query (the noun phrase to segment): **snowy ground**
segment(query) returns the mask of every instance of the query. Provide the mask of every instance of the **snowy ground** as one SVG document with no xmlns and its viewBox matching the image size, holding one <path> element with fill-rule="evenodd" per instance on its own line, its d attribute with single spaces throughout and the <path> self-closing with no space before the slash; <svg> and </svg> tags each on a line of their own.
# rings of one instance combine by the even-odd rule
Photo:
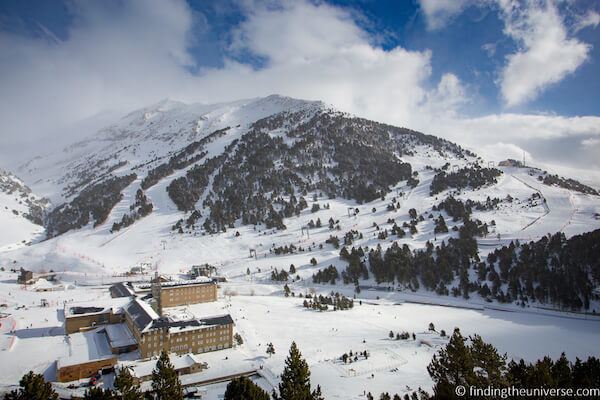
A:
<svg viewBox="0 0 600 400">
<path fill-rule="evenodd" d="M 407 294 L 364 289 L 352 310 L 321 312 L 304 309 L 300 297 L 284 297 L 280 286 L 267 283 L 245 283 L 241 277 L 240 282 L 224 284 L 220 290 L 220 299 L 217 303 L 195 305 L 168 310 L 175 314 L 184 312 L 198 316 L 229 312 L 235 320 L 235 330 L 244 338 L 244 344 L 237 348 L 200 355 L 201 359 L 209 364 L 209 369 L 200 374 L 202 380 L 258 368 L 263 376 L 256 379 L 266 390 L 276 386 L 291 342 L 295 340 L 311 368 L 313 385 L 320 384 L 327 399 L 362 399 L 364 390 L 376 393 L 384 391 L 403 393 L 421 386 L 429 390 L 431 383 L 425 368 L 433 355 L 446 341 L 437 333 L 428 331 L 429 322 L 433 322 L 438 332 L 444 329 L 449 335 L 456 326 L 466 335 L 478 333 L 511 357 L 533 360 L 547 354 L 556 358 L 563 350 L 569 358 L 599 356 L 600 320 L 562 314 L 544 315 L 528 310 L 501 311 L 486 309 L 471 309 L 458 307 L 478 307 L 456 300 L 452 307 L 407 303 Z M 26 290 L 15 283 L 16 274 L 4 272 L 0 274 L 0 303 L 7 304 L 1 311 L 12 316 L 0 320 L 3 334 L 0 355 L 0 385 L 5 388 L 16 383 L 21 376 L 31 369 L 53 379 L 56 367 L 55 359 L 70 355 L 72 350 L 64 335 L 62 311 L 64 301 L 84 301 L 108 298 L 107 287 L 76 287 L 70 290 L 53 292 L 37 292 Z M 350 349 L 354 352 L 368 350 L 370 358 L 344 365 L 338 358 Z M 216 384 L 201 388 L 208 398 L 218 399 L 224 391 L 225 384 Z M 389 330 L 396 332 L 405 331 L 416 334 L 417 340 L 389 340 Z M 274 344 L 276 354 L 270 357 L 265 352 L 268 341 Z M 319 293 L 327 294 L 332 286 L 317 286 L 312 288 Z M 298 284 L 291 287 L 296 294 L 309 289 Z M 39 307 L 42 297 L 48 300 L 50 307 Z"/>
<path fill-rule="evenodd" d="M 22 247 L 33 238 L 41 236 L 44 232 L 44 228 L 31 222 L 21 215 L 29 211 L 16 194 L 8 194 L 0 191 L 0 252 L 13 250 Z"/>
</svg>

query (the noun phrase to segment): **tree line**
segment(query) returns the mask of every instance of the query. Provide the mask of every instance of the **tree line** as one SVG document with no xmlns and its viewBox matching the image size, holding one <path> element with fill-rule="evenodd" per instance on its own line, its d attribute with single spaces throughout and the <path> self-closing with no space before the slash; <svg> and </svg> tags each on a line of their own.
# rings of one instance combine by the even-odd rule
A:
<svg viewBox="0 0 600 400">
<path fill-rule="evenodd" d="M 310 381 L 310 370 L 295 342 L 292 342 L 288 356 L 285 361 L 285 365 L 278 388 L 270 394 L 247 377 L 234 378 L 227 386 L 224 396 L 224 400 L 296 400 L 323 400 L 320 385 L 312 389 Z M 171 362 L 167 353 L 162 351 L 152 375 L 151 391 L 144 393 L 135 379 L 127 368 L 120 369 L 114 381 L 114 389 L 92 387 L 85 392 L 84 400 L 142 400 L 146 399 L 161 400 L 184 400 L 184 390 L 178 375 Z M 30 372 L 20 380 L 18 389 L 12 391 L 4 396 L 4 400 L 58 400 L 58 396 L 50 383 L 45 381 L 43 375 Z"/>
</svg>

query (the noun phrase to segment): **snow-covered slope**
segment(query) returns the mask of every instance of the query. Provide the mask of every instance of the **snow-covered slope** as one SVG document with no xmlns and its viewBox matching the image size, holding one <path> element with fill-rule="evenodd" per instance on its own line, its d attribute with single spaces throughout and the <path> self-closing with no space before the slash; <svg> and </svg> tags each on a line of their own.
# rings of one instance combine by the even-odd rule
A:
<svg viewBox="0 0 600 400">
<path fill-rule="evenodd" d="M 23 182 L 13 175 L 7 172 L 0 170 L 0 251 L 13 249 L 24 246 L 27 243 L 36 238 L 41 237 L 44 231 L 42 224 L 43 213 L 48 201 L 35 195 L 31 191 Z"/>
<path fill-rule="evenodd" d="M 56 205 L 70 198 L 88 184 L 110 172 L 119 173 L 134 171 L 141 175 L 176 151 L 195 141 L 199 140 L 217 130 L 228 127 L 237 128 L 228 140 L 232 140 L 247 130 L 250 124 L 262 118 L 284 111 L 298 111 L 304 109 L 314 109 L 326 107 L 320 102 L 311 102 L 273 95 L 269 97 L 208 105 L 202 104 L 187 104 L 167 99 L 156 104 L 130 113 L 117 122 L 63 149 L 62 151 L 36 157 L 20 166 L 17 172 L 30 186 L 34 191 L 47 197 Z"/>
<path fill-rule="evenodd" d="M 170 100 L 139 110 L 58 154 L 37 158 L 24 165 L 21 171 L 35 191 L 52 197 L 55 206 L 72 201 L 53 215 L 77 220 L 50 239 L 21 250 L 0 254 L 0 262 L 18 261 L 32 268 L 51 268 L 68 271 L 77 280 L 83 272 L 89 279 L 126 271 L 139 263 L 148 263 L 165 273 L 181 273 L 191 265 L 208 262 L 219 266 L 222 273 L 232 279 L 245 278 L 247 269 L 263 271 L 256 278 L 270 283 L 270 268 L 289 268 L 290 263 L 297 266 L 300 279 L 310 285 L 312 274 L 331 264 L 343 271 L 348 263 L 339 259 L 339 249 L 325 242 L 335 235 L 342 242 L 349 231 L 357 232 L 350 246 L 387 249 L 394 242 L 416 250 L 457 238 L 462 222 L 435 208 L 449 196 L 463 201 L 474 200 L 473 217 L 487 226 L 488 233 L 477 238 L 480 257 L 514 240 L 527 242 L 561 230 L 568 237 L 600 228 L 600 197 L 567 188 L 543 184 L 531 168 L 499 167 L 498 177 L 462 187 L 449 187 L 433 194 L 431 185 L 437 176 L 461 171 L 494 170 L 492 165 L 454 144 L 431 136 L 351 117 L 317 102 L 273 96 L 214 105 L 188 105 Z M 96 204 L 110 186 L 97 186 L 111 176 L 125 179 L 100 212 Z M 436 234 L 434 220 L 443 215 L 450 231 Z M 303 250 L 277 255 L 274 249 L 292 245 Z M 174 181 L 183 187 L 183 200 L 173 196 Z M 390 234 L 394 224 L 406 231 L 403 238 Z M 420 216 L 410 234 L 411 208 Z M 221 156 L 225 157 L 211 169 L 206 166 Z M 157 178 L 148 183 L 148 176 L 156 171 Z M 139 211 L 151 203 L 151 212 Z M 273 219 L 269 206 L 280 216 Z M 296 205 L 302 197 L 307 207 Z M 316 226 L 308 230 L 311 219 Z M 317 265 L 308 263 L 314 256 Z M 140 203 L 141 194 L 147 203 Z"/>
<path fill-rule="evenodd" d="M 63 151 L 38 157 L 23 165 L 19 172 L 30 187 L 52 199 L 46 231 L 23 218 L 28 201 L 40 200 L 12 175 L 0 177 L 6 190 L 0 191 L 0 266 L 56 272 L 59 280 L 75 283 L 63 291 L 35 293 L 34 289 L 16 286 L 14 272 L 0 272 L 0 298 L 14 314 L 2 326 L 18 333 L 2 336 L 0 388 L 13 384 L 30 368 L 53 379 L 56 359 L 70 353 L 70 345 L 55 333 L 61 330 L 60 312 L 47 316 L 47 308 L 31 307 L 43 299 L 60 308 L 66 301 L 108 298 L 106 283 L 134 279 L 146 279 L 155 271 L 181 278 L 191 266 L 210 262 L 227 281 L 220 284 L 219 302 L 185 307 L 185 312 L 202 313 L 227 310 L 235 320 L 235 331 L 245 339 L 242 347 L 202 355 L 210 365 L 209 374 L 229 374 L 233 368 L 261 368 L 267 389 L 277 384 L 290 341 L 297 341 L 311 368 L 313 383 L 322 385 L 326 398 L 363 399 L 363 391 L 408 393 L 419 387 L 432 388 L 425 366 L 447 340 L 426 329 L 430 321 L 447 332 L 458 326 L 466 334 L 481 334 L 509 356 L 534 360 L 548 354 L 556 358 L 564 350 L 570 358 L 598 355 L 600 289 L 591 278 L 584 286 L 598 293 L 586 299 L 589 307 L 575 307 L 564 313 L 564 304 L 540 301 L 543 296 L 524 298 L 527 286 L 519 287 L 519 297 L 503 298 L 510 292 L 508 272 L 497 285 L 502 296 L 480 294 L 483 284 L 495 289 L 490 277 L 499 269 L 487 256 L 512 242 L 543 241 L 548 233 L 563 232 L 568 239 L 600 228 L 600 196 L 570 180 L 554 178 L 534 168 L 514 165 L 498 167 L 457 145 L 435 137 L 353 117 L 320 103 L 273 96 L 214 105 L 185 104 L 168 100 L 134 112 Z M 475 289 L 442 296 L 425 284 L 424 273 L 411 280 L 377 280 L 369 262 L 370 250 L 409 249 L 408 254 L 432 252 L 458 242 L 454 250 L 466 254 L 470 264 L 459 272 L 456 259 L 452 258 L 452 273 L 439 291 L 456 289 L 464 278 Z M 351 264 L 342 257 L 342 247 L 365 250 L 354 266 L 364 263 L 368 278 L 316 282 L 312 277 L 332 265 L 343 275 Z M 328 294 L 334 291 L 356 299 L 354 310 L 317 312 L 301 306 L 306 293 Z M 337 360 L 344 352 L 366 349 L 373 357 L 345 366 Z M 439 205 L 450 200 L 472 208 L 469 220 Z M 389 330 L 415 332 L 416 341 L 388 341 Z M 462 230 L 470 220 L 481 231 L 461 243 Z M 130 268 L 142 264 L 150 270 L 143 276 L 126 275 Z M 50 238 L 16 248 L 16 243 L 49 233 Z M 277 355 L 266 358 L 263 350 L 269 341 L 275 344 Z M 272 280 L 275 271 L 290 271 L 287 281 Z M 518 281 L 533 263 L 516 268 Z M 219 398 L 224 386 L 213 389 L 208 398 Z M 442 216 L 449 230 L 436 230 Z M 294 295 L 284 297 L 284 283 Z M 408 265 L 397 258 L 396 270 Z M 408 266 L 417 271 L 423 266 L 418 262 Z M 536 275 L 548 272 L 537 264 Z M 40 357 L 38 347 L 51 349 Z M 464 242 L 474 255 L 462 250 Z M 558 284 L 572 285 L 566 278 Z"/>
</svg>

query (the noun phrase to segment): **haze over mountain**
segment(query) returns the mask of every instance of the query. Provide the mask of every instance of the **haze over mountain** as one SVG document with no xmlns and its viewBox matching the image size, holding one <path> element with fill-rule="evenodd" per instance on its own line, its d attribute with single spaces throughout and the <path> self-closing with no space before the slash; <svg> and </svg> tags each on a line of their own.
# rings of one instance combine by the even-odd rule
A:
<svg viewBox="0 0 600 400">
<path fill-rule="evenodd" d="M 108 112 L 120 115 L 167 97 L 191 103 L 199 101 L 208 104 L 279 93 L 298 98 L 322 100 L 354 115 L 441 136 L 496 161 L 509 157 L 526 160 L 567 175 L 575 175 L 589 183 L 596 172 L 599 133 L 597 86 L 599 40 L 597 22 L 600 11 L 597 4 L 578 0 L 573 4 L 551 1 L 529 2 L 420 2 L 353 3 L 348 6 L 307 1 L 287 2 L 274 6 L 259 1 L 253 4 L 169 1 L 149 7 L 137 2 L 118 5 L 71 3 L 64 7 L 27 8 L 4 3 L 0 11 L 6 18 L 0 33 L 6 57 L 0 59 L 3 94 L 12 101 L 0 105 L 0 120 L 3 142 L 0 165 L 11 171 L 29 155 L 40 153 L 56 142 L 73 142 L 62 136 L 88 136 L 105 124 L 89 124 L 89 117 L 100 118 Z M 579 168 L 575 171 L 556 170 L 561 167 Z"/>
</svg>

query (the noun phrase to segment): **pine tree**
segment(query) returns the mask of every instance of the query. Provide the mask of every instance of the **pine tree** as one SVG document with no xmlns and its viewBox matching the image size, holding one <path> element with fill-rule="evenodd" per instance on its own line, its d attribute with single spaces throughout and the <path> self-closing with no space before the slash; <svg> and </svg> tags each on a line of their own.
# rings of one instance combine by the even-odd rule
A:
<svg viewBox="0 0 600 400">
<path fill-rule="evenodd" d="M 242 337 L 239 333 L 235 333 L 234 336 L 234 340 L 235 340 L 237 345 L 242 345 L 244 342 Z"/>
<path fill-rule="evenodd" d="M 270 400 L 269 394 L 249 379 L 245 377 L 240 377 L 232 380 L 227 386 L 224 396 L 224 400 Z"/>
<path fill-rule="evenodd" d="M 107 389 L 103 389 L 99 387 L 92 387 L 85 392 L 83 399 L 86 400 L 115 400 L 116 398 L 111 390 Z"/>
<path fill-rule="evenodd" d="M 274 391 L 273 396 L 275 400 L 323 400 L 319 385 L 315 390 L 311 390 L 310 379 L 310 373 L 307 362 L 303 358 L 295 342 L 292 342 L 289 355 L 285 362 L 285 367 L 281 377 L 281 382 L 278 388 L 278 393 Z"/>
<path fill-rule="evenodd" d="M 183 391 L 180 380 L 171 362 L 167 353 L 163 350 L 157 362 L 156 367 L 152 374 L 152 389 L 155 395 L 156 400 L 183 400 Z"/>
<path fill-rule="evenodd" d="M 270 356 L 271 356 L 276 353 L 275 352 L 274 345 L 272 343 L 268 343 L 267 346 L 266 353 Z"/>
<path fill-rule="evenodd" d="M 140 389 L 140 385 L 135 381 L 128 368 L 125 367 L 120 369 L 115 379 L 114 383 L 114 387 L 117 393 L 115 397 L 121 400 L 143 400 L 144 396 Z"/>
<path fill-rule="evenodd" d="M 457 398 L 455 394 L 455 389 L 458 385 L 469 386 L 475 383 L 474 367 L 475 367 L 469 348 L 465 344 L 465 340 L 457 327 L 454 332 L 450 340 L 445 349 L 440 350 L 438 354 L 434 356 L 427 369 L 435 384 L 433 388 L 436 398 L 445 399 L 452 399 Z"/>
<path fill-rule="evenodd" d="M 490 386 L 499 388 L 507 385 L 505 376 L 506 370 L 506 355 L 500 355 L 495 347 L 488 343 L 484 342 L 480 335 L 474 335 L 471 339 L 471 343 L 470 350 L 474 365 L 477 372 L 477 385 L 480 387 Z"/>
<path fill-rule="evenodd" d="M 22 377 L 19 383 L 20 387 L 18 390 L 14 390 L 4 396 L 4 400 L 53 400 L 58 399 L 58 395 L 54 391 L 50 383 L 45 381 L 43 375 L 39 374 L 35 374 L 31 371 Z"/>
<path fill-rule="evenodd" d="M 566 357 L 564 351 L 558 360 L 554 364 L 552 370 L 552 374 L 554 378 L 555 383 L 558 388 L 572 387 L 572 372 L 570 364 Z"/>
</svg>

